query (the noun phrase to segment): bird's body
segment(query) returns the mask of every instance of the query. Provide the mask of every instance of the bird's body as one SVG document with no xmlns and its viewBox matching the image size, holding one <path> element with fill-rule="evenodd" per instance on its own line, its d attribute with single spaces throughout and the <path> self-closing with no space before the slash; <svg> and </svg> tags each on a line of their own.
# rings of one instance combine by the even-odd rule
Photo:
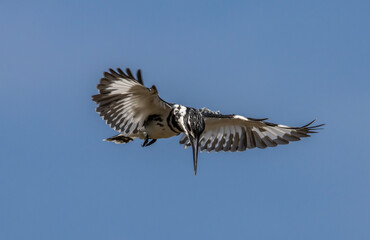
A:
<svg viewBox="0 0 370 240">
<path fill-rule="evenodd" d="M 226 115 L 203 108 L 199 110 L 181 105 L 168 103 L 164 101 L 159 97 L 157 89 L 154 85 L 150 88 L 146 88 L 143 84 L 140 70 L 138 70 L 136 79 L 132 74 L 130 70 L 126 68 L 126 73 L 119 69 L 115 71 L 110 68 L 110 73 L 106 72 L 98 85 L 99 94 L 93 96 L 93 100 L 99 105 L 96 110 L 111 127 L 119 132 L 119 134 L 105 140 L 117 143 L 127 143 L 136 139 L 144 139 L 143 146 L 148 146 L 154 143 L 157 139 L 173 137 L 183 133 L 180 143 L 193 148 L 193 154 L 194 170 L 196 175 L 198 148 L 202 151 L 243 151 L 247 149 L 272 147 L 282 144 L 287 144 L 291 141 L 297 141 L 303 137 L 307 137 L 322 125 L 310 126 L 313 122 L 301 127 L 291 127 L 267 122 L 263 119 L 247 118 L 236 114 Z"/>
</svg>

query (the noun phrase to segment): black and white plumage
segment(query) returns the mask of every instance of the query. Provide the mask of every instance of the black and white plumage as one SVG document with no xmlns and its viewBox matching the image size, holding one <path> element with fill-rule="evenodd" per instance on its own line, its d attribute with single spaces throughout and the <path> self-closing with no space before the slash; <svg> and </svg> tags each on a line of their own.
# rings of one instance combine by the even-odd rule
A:
<svg viewBox="0 0 370 240">
<path fill-rule="evenodd" d="M 166 102 L 159 97 L 157 89 L 154 85 L 149 89 L 144 86 L 140 69 L 137 73 L 136 79 L 128 67 L 125 72 L 118 68 L 116 72 L 110 68 L 104 75 L 97 87 L 100 93 L 91 97 L 98 105 L 96 110 L 108 125 L 120 133 L 105 140 L 117 143 L 127 143 L 138 138 L 144 140 L 143 147 L 153 144 L 157 139 L 170 137 L 183 134 L 179 142 L 187 147 L 192 145 L 194 169 L 196 175 L 198 150 L 203 151 L 243 151 L 247 149 L 273 147 L 286 144 L 292 141 L 298 141 L 319 129 L 324 124 L 312 126 L 313 121 L 301 127 L 291 127 L 268 122 L 264 119 L 247 118 L 239 115 L 224 115 L 206 108 L 196 109 Z"/>
</svg>

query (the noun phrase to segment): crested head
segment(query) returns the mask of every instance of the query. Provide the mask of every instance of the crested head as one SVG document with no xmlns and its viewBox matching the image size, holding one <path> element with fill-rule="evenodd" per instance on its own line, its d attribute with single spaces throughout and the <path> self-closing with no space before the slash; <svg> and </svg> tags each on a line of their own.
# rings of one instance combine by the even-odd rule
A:
<svg viewBox="0 0 370 240">
<path fill-rule="evenodd" d="M 199 137 L 203 132 L 205 127 L 205 123 L 202 115 L 199 111 L 193 108 L 187 108 L 186 114 L 184 119 L 185 125 L 190 135 L 191 135 L 194 137 Z"/>
<path fill-rule="evenodd" d="M 199 136 L 201 135 L 204 130 L 205 126 L 204 120 L 202 114 L 197 110 L 193 108 L 187 107 L 178 104 L 174 104 L 174 111 L 173 113 L 177 121 L 183 130 L 187 135 L 191 135 L 192 137 Z"/>
</svg>

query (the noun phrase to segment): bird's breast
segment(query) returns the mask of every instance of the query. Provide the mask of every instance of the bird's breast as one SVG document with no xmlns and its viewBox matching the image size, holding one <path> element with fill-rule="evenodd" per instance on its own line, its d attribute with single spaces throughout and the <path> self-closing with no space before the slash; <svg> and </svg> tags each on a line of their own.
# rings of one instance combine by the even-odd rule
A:
<svg viewBox="0 0 370 240">
<path fill-rule="evenodd" d="M 149 116 L 147 121 L 146 121 L 144 126 L 146 132 L 151 139 L 167 138 L 175 136 L 179 134 L 171 129 L 168 125 L 168 122 L 164 116 L 156 115 L 152 115 L 154 116 Z"/>
</svg>

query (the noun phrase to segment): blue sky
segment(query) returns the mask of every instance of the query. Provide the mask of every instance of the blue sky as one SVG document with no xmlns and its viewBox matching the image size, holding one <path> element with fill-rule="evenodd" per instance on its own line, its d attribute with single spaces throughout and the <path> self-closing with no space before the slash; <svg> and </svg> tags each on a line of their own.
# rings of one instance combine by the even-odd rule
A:
<svg viewBox="0 0 370 240">
<path fill-rule="evenodd" d="M 369 139 L 370 99 L 370 3 L 365 1 L 62 1 L 1 1 L 0 6 L 0 84 L 1 118 L 0 133 L 0 239 L 295 239 L 370 239 L 370 143 Z M 95 112 L 91 96 L 97 93 L 96 86 L 104 71 L 111 67 L 141 68 L 146 86 L 156 85 L 163 100 L 195 107 L 206 107 L 226 113 L 234 113 L 257 118 L 269 117 L 270 121 L 290 125 L 302 125 L 317 117 L 319 123 L 326 123 L 325 129 L 311 138 L 285 146 L 262 150 L 250 150 L 240 153 L 200 153 L 198 165 L 198 175 L 194 178 L 191 151 L 178 144 L 179 138 L 164 139 L 147 148 L 141 148 L 140 141 L 121 146 L 101 141 L 115 134 Z"/>
</svg>

